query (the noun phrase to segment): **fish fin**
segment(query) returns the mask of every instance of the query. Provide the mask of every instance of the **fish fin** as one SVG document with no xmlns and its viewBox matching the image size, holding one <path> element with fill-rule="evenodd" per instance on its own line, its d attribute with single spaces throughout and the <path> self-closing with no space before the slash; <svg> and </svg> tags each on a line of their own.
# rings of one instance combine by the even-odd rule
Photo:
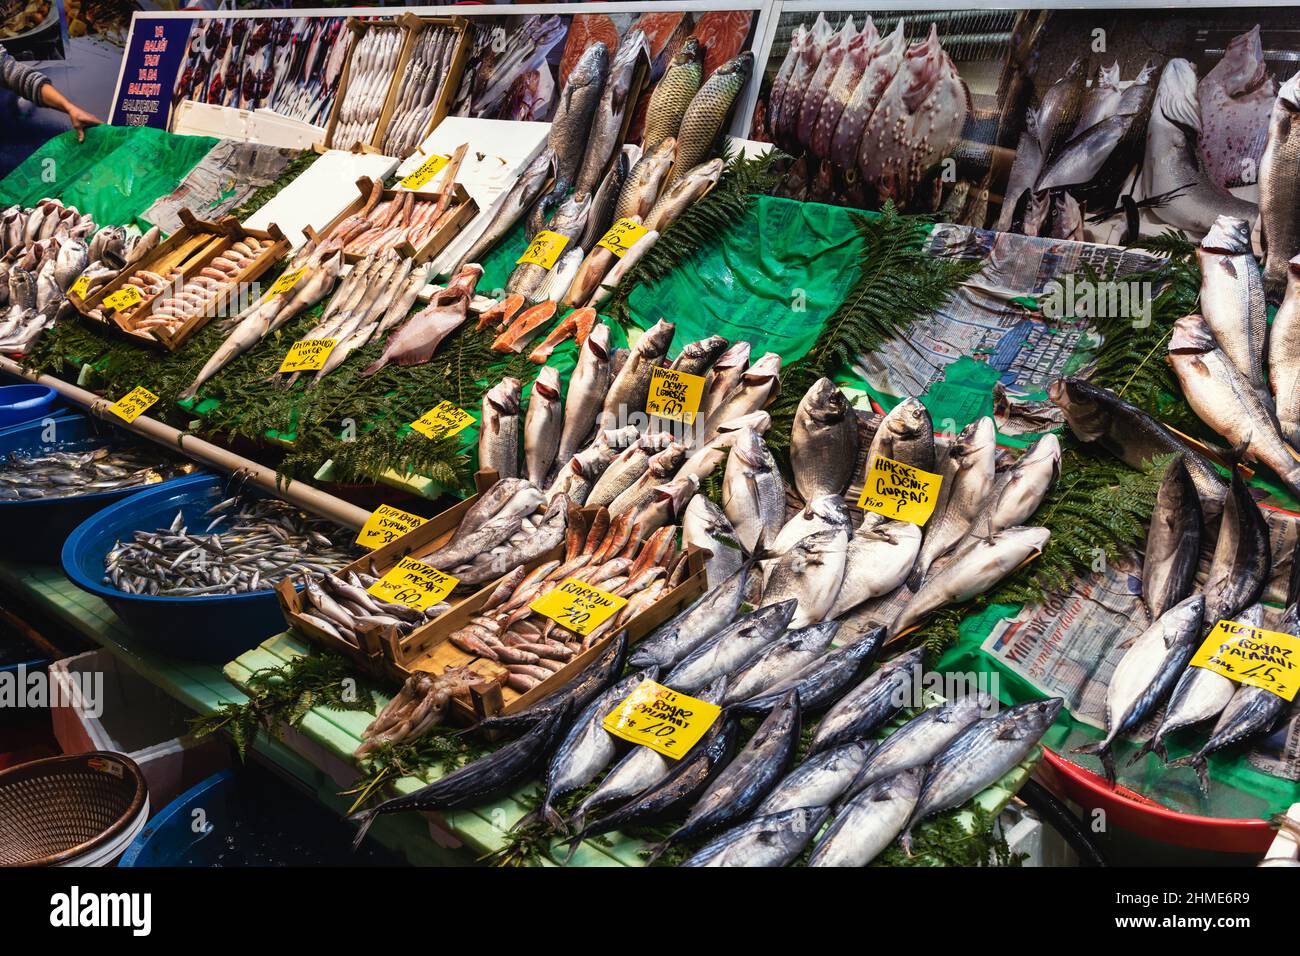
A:
<svg viewBox="0 0 1300 956">
<path fill-rule="evenodd" d="M 355 853 L 359 848 L 378 815 L 380 811 L 376 808 L 363 811 L 348 818 L 361 824 L 352 844 L 352 849 Z"/>
<path fill-rule="evenodd" d="M 563 861 L 566 866 L 570 862 L 587 835 L 587 831 L 583 828 L 567 841 L 568 850 Z"/>
<path fill-rule="evenodd" d="M 899 838 L 899 843 L 909 858 L 913 856 L 912 849 L 912 832 L 913 822 L 909 824 L 902 833 Z"/>
<path fill-rule="evenodd" d="M 549 794 L 540 810 L 540 815 L 554 830 L 565 833 L 569 832 L 568 828 L 563 817 L 557 812 L 551 804 Z"/>
<path fill-rule="evenodd" d="M 1154 752 L 1164 762 L 1168 762 L 1167 750 L 1158 733 L 1140 747 L 1130 758 L 1125 766 L 1132 766 L 1148 754 Z"/>
<path fill-rule="evenodd" d="M 919 567 L 913 567 L 905 581 L 905 585 L 911 592 L 916 593 L 923 582 L 926 571 Z"/>
<path fill-rule="evenodd" d="M 1206 759 L 1199 752 L 1174 760 L 1166 765 L 1171 768 L 1190 766 L 1196 771 L 1202 792 L 1207 795 L 1209 791 L 1207 765 Z"/>
<path fill-rule="evenodd" d="M 655 861 L 674 844 L 675 833 L 670 835 L 664 840 L 647 848 L 648 854 L 645 858 L 645 862 L 647 866 L 651 864 Z"/>
</svg>

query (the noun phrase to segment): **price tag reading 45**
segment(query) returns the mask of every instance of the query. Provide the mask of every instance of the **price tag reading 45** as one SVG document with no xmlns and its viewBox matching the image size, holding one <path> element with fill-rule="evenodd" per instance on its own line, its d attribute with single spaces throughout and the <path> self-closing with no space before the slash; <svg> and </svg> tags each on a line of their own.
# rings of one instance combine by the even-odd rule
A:
<svg viewBox="0 0 1300 956">
<path fill-rule="evenodd" d="M 432 440 L 440 438 L 454 436 L 474 422 L 474 417 L 449 401 L 443 401 L 409 425 L 413 430 Z"/>
<path fill-rule="evenodd" d="M 603 726 L 611 734 L 648 747 L 670 758 L 679 759 L 695 745 L 719 716 L 721 709 L 718 705 L 681 694 L 651 680 L 645 680 L 627 698 L 603 719 Z"/>
<path fill-rule="evenodd" d="M 296 341 L 290 348 L 278 369 L 278 373 L 284 373 L 321 370 L 338 340 L 327 338 L 314 338 Z"/>
<path fill-rule="evenodd" d="M 704 377 L 664 368 L 654 367 L 646 405 L 646 414 L 684 423 L 690 425 L 694 423 L 702 398 L 705 381 Z"/>
<path fill-rule="evenodd" d="M 403 535 L 423 524 L 426 519 L 387 505 L 380 505 L 367 520 L 357 537 L 356 543 L 373 550 L 393 542 Z"/>
<path fill-rule="evenodd" d="M 387 602 L 401 604 L 420 610 L 424 610 L 436 604 L 452 592 L 458 583 L 458 579 L 437 569 L 431 565 L 409 557 L 404 557 L 378 581 L 367 589 L 369 593 Z"/>
<path fill-rule="evenodd" d="M 568 237 L 558 233 L 546 230 L 540 230 L 534 237 L 523 254 L 519 258 L 515 264 L 535 264 L 549 270 L 553 268 L 569 242 Z"/>
<path fill-rule="evenodd" d="M 1190 660 L 1191 665 L 1205 668 L 1237 682 L 1263 688 L 1291 702 L 1300 689 L 1300 638 L 1285 632 L 1270 631 L 1233 621 L 1220 620 Z"/>
<path fill-rule="evenodd" d="M 938 500 L 942 476 L 877 455 L 872 461 L 857 505 L 864 510 L 923 526 L 933 513 Z"/>
<path fill-rule="evenodd" d="M 594 630 L 627 604 L 627 599 L 588 585 L 575 578 L 568 578 L 561 585 L 534 601 L 530 606 L 532 610 L 549 618 L 572 632 L 585 636 Z"/>
</svg>

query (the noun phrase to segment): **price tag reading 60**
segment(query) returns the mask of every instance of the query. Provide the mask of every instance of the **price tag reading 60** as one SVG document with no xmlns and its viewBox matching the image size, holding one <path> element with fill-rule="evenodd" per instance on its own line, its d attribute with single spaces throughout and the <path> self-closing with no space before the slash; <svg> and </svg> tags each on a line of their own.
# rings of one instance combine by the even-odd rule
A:
<svg viewBox="0 0 1300 956">
<path fill-rule="evenodd" d="M 627 599 L 588 585 L 575 578 L 569 578 L 556 588 L 534 601 L 529 607 L 536 612 L 550 618 L 568 630 L 584 636 L 596 629 L 610 617 L 627 604 Z"/>
<path fill-rule="evenodd" d="M 611 734 L 648 747 L 673 759 L 679 759 L 693 747 L 718 718 L 721 708 L 717 705 L 681 694 L 651 680 L 645 680 L 631 694 L 603 719 L 603 726 Z"/>
<path fill-rule="evenodd" d="M 409 557 L 403 557 L 398 563 L 366 591 L 386 602 L 405 605 L 420 610 L 424 610 L 436 604 L 452 592 L 459 582 L 454 576 L 447 574 L 428 564 Z"/>
</svg>

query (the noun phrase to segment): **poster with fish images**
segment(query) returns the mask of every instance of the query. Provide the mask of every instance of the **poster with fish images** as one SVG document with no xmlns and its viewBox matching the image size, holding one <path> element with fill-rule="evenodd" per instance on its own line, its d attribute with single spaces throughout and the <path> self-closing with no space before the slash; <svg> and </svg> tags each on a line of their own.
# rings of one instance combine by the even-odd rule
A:
<svg viewBox="0 0 1300 956">
<path fill-rule="evenodd" d="M 506 14 L 474 17 L 476 40 L 452 110 L 455 115 L 494 119 L 551 121 L 565 80 L 584 51 L 594 42 L 604 42 L 612 53 L 624 36 L 637 28 L 646 34 L 652 58 L 652 70 L 646 90 L 663 75 L 669 62 L 689 36 L 696 36 L 704 49 L 703 77 L 707 77 L 727 60 L 752 47 L 759 8 L 705 12 L 668 9 L 666 4 L 655 4 L 650 12 L 554 14 Z M 628 131 L 628 141 L 639 139 L 648 97 L 643 91 Z"/>
<path fill-rule="evenodd" d="M 1218 214 L 1257 219 L 1259 171 L 1277 91 L 1296 71 L 1300 39 L 1291 9 L 1271 8 L 1036 10 L 878 10 L 865 4 L 818 10 L 793 1 L 779 18 L 752 120 L 751 137 L 775 143 L 793 157 L 782 190 L 788 196 L 872 209 L 889 200 L 910 211 L 937 212 L 943 221 L 1046 237 L 1116 243 L 1177 228 L 1198 240 Z"/>
</svg>

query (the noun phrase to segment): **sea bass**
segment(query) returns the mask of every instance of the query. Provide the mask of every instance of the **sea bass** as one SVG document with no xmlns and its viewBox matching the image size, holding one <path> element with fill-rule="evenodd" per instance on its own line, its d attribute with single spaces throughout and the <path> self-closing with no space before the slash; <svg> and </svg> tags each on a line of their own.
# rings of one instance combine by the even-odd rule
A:
<svg viewBox="0 0 1300 956">
<path fill-rule="evenodd" d="M 556 459 L 562 429 L 563 411 L 560 395 L 560 378 L 558 370 L 546 365 L 540 372 L 532 387 L 524 428 L 524 459 L 528 479 L 540 488 L 543 484 Z"/>
<path fill-rule="evenodd" d="M 1267 318 L 1262 276 L 1252 252 L 1249 222 L 1227 216 L 1219 216 L 1199 246 L 1197 256 L 1202 275 L 1201 294 L 1201 311 L 1220 346 L 1252 387 L 1263 393 L 1265 388 L 1263 368 Z"/>
<path fill-rule="evenodd" d="M 610 160 L 618 148 L 629 100 L 630 88 L 638 69 L 650 60 L 650 48 L 644 32 L 639 29 L 633 29 L 623 36 L 611 63 L 598 103 L 591 116 L 591 128 L 575 183 L 577 192 L 594 192 L 604 176 Z"/>
<path fill-rule="evenodd" d="M 610 330 L 604 323 L 598 323 L 580 348 L 575 369 L 571 376 L 566 396 L 564 421 L 556 459 L 565 462 L 581 448 L 594 428 L 610 382 L 609 352 Z"/>
<path fill-rule="evenodd" d="M 529 215 L 527 236 L 529 240 L 543 228 L 556 229 L 545 226 L 545 216 L 564 199 L 575 182 L 584 158 L 594 119 L 609 69 L 609 53 L 605 43 L 597 41 L 588 46 L 566 79 L 548 135 L 547 144 L 556 156 L 556 174 L 552 189 L 536 203 Z"/>
<path fill-rule="evenodd" d="M 675 324 L 662 319 L 641 336 L 609 388 L 599 419 L 601 428 L 612 428 L 628 420 L 628 415 L 644 411 L 654 367 L 664 365 L 675 331 Z"/>
<path fill-rule="evenodd" d="M 516 379 L 507 376 L 485 394 L 483 400 L 479 444 L 479 468 L 495 470 L 501 478 L 518 477 L 519 420 L 521 409 L 521 383 Z"/>
<path fill-rule="evenodd" d="M 1275 299 L 1281 295 L 1288 276 L 1287 262 L 1300 253 L 1300 183 L 1294 173 L 1300 164 L 1300 71 L 1283 84 L 1273 104 L 1269 122 L 1267 143 L 1259 166 L 1260 222 L 1261 238 L 1265 254 L 1265 283 L 1269 295 Z"/>
</svg>

